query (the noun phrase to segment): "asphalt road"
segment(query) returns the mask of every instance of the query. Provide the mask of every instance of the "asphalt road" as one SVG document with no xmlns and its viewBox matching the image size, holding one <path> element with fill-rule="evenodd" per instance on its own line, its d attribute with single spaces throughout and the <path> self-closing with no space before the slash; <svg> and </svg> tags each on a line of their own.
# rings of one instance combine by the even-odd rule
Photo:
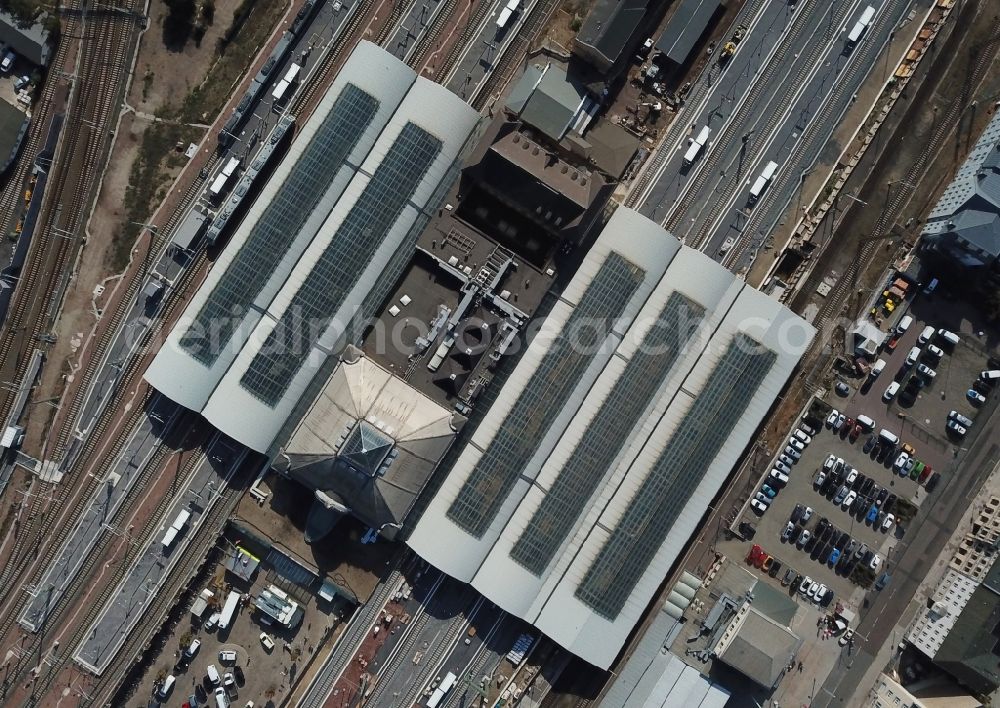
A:
<svg viewBox="0 0 1000 708">
<path fill-rule="evenodd" d="M 844 660 L 838 663 L 814 701 L 815 706 L 842 705 L 848 700 L 874 659 L 874 655 L 891 634 L 920 584 L 924 579 L 987 477 L 1000 459 L 1000 444 L 995 436 L 1000 422 L 997 410 L 997 397 L 987 404 L 993 409 L 982 411 L 977 419 L 975 432 L 967 440 L 967 448 L 960 452 L 943 475 L 942 484 L 923 503 L 903 542 L 896 545 L 893 553 L 887 560 L 886 570 L 892 574 L 891 584 L 880 593 L 873 591 L 867 595 L 868 606 L 860 611 L 853 661 Z"/>
<path fill-rule="evenodd" d="M 894 31 L 916 0 L 836 0 L 830 3 L 802 3 L 794 14 L 785 1 L 770 0 L 751 24 L 749 33 L 704 100 L 676 118 L 685 130 L 706 125 L 712 129 L 711 143 L 689 170 L 682 170 L 686 139 L 663 147 L 672 151 L 659 177 L 639 208 L 644 214 L 666 222 L 678 237 L 719 259 L 734 241 L 749 244 L 726 264 L 736 272 L 747 265 L 753 251 L 779 219 L 799 187 L 801 175 L 814 165 L 829 137 L 867 75 L 877 69 L 877 59 Z M 777 175 L 752 212 L 749 230 L 747 224 L 749 188 L 766 163 L 773 160 L 779 165 Z M 853 51 L 845 51 L 846 37 L 860 13 L 871 2 L 879 11 L 872 26 Z M 708 82 L 718 69 L 709 70 Z"/>
</svg>

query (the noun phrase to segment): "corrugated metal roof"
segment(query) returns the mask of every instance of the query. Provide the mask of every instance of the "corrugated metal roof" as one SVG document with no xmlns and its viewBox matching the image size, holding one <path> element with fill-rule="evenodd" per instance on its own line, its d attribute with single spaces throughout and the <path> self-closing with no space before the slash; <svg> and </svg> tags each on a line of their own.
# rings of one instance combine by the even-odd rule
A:
<svg viewBox="0 0 1000 708">
<path fill-rule="evenodd" d="M 721 4 L 720 0 L 682 0 L 675 10 L 668 24 L 656 44 L 656 49 L 676 64 L 685 64 L 693 48 L 707 28 L 710 21 Z"/>
</svg>

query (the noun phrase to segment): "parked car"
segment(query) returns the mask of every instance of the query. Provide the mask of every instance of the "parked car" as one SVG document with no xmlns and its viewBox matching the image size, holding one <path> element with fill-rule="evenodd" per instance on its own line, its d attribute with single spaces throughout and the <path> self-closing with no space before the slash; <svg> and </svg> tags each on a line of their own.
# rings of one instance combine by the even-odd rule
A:
<svg viewBox="0 0 1000 708">
<path fill-rule="evenodd" d="M 783 472 L 777 469 L 772 469 L 768 478 L 770 484 L 779 487 L 786 485 L 790 480 L 789 476 Z"/>
<path fill-rule="evenodd" d="M 233 650 L 220 650 L 219 653 L 219 659 L 220 663 L 227 664 L 233 663 L 237 661 L 237 652 Z"/>
<path fill-rule="evenodd" d="M 259 637 L 261 643 L 265 649 L 265 650 L 269 652 L 273 650 L 275 646 L 275 644 L 272 638 L 266 632 L 262 632 Z"/>
<path fill-rule="evenodd" d="M 801 452 L 794 447 L 789 445 L 784 449 L 784 454 L 797 461 L 801 458 Z"/>
<path fill-rule="evenodd" d="M 800 523 L 804 525 L 810 520 L 814 512 L 812 508 L 806 505 L 805 507 L 800 520 Z"/>
<path fill-rule="evenodd" d="M 790 521 L 786 525 L 786 526 L 782 532 L 780 537 L 782 541 L 787 543 L 791 538 L 797 525 Z"/>
<path fill-rule="evenodd" d="M 761 493 L 770 500 L 774 499 L 777 495 L 777 491 L 768 485 L 764 484 L 761 489 Z"/>
<path fill-rule="evenodd" d="M 4 55 L 2 60 L 0 60 L 0 72 L 7 73 L 11 71 L 16 60 L 16 55 L 12 50 L 8 50 Z"/>
<path fill-rule="evenodd" d="M 873 435 L 868 438 L 865 443 L 863 447 L 863 454 L 870 454 L 877 444 L 877 438 Z"/>
<path fill-rule="evenodd" d="M 806 596 L 808 595 L 809 590 L 814 584 L 813 580 L 808 576 L 804 576 L 799 586 L 798 591 L 801 595 Z"/>
<path fill-rule="evenodd" d="M 878 569 L 881 564 L 882 560 L 878 554 L 874 554 L 871 558 L 869 562 L 869 568 L 874 571 Z"/>
<path fill-rule="evenodd" d="M 896 459 L 893 466 L 897 471 L 901 473 L 910 457 L 907 453 L 903 452 L 902 451 Z"/>
<path fill-rule="evenodd" d="M 878 516 L 879 511 L 877 505 L 872 505 L 868 511 L 866 515 L 866 520 L 869 524 L 873 524 L 876 520 Z"/>
<path fill-rule="evenodd" d="M 184 655 L 189 659 L 194 657 L 198 652 L 202 643 L 200 639 L 196 638 L 191 641 L 188 647 L 184 651 Z"/>
<path fill-rule="evenodd" d="M 833 409 L 826 419 L 826 426 L 833 429 L 836 424 L 840 414 L 836 409 Z"/>
<path fill-rule="evenodd" d="M 931 344 L 926 347 L 925 354 L 930 357 L 936 360 L 940 360 L 944 355 L 943 350 L 936 346 Z"/>
<path fill-rule="evenodd" d="M 858 496 L 856 491 L 852 490 L 851 489 L 839 503 L 844 510 L 848 509 L 854 503 Z"/>
<path fill-rule="evenodd" d="M 798 429 L 793 432 L 793 438 L 797 439 L 802 445 L 807 445 L 811 443 L 812 439 L 811 437 L 800 429 Z"/>
<path fill-rule="evenodd" d="M 909 352 L 905 360 L 905 364 L 907 367 L 911 366 L 915 364 L 919 358 L 922 349 L 918 346 L 913 346 Z"/>
<path fill-rule="evenodd" d="M 832 470 L 838 458 L 834 454 L 830 454 L 823 463 L 822 468 L 824 471 L 828 472 Z"/>
<path fill-rule="evenodd" d="M 953 420 L 949 420 L 946 427 L 947 427 L 948 431 L 959 437 L 964 437 L 967 432 L 967 428 L 963 426 L 957 422 Z"/>
<path fill-rule="evenodd" d="M 856 442 L 860 435 L 862 431 L 860 424 L 855 424 L 851 430 L 849 434 L 849 439 L 851 443 Z"/>
<path fill-rule="evenodd" d="M 917 373 L 929 380 L 936 378 L 936 371 L 924 364 L 919 364 L 917 368 Z"/>
<path fill-rule="evenodd" d="M 935 489 L 939 482 L 940 478 L 940 473 L 935 472 L 930 476 L 925 484 L 925 488 L 927 492 L 931 492 Z"/>
<path fill-rule="evenodd" d="M 927 344 L 934 336 L 936 329 L 932 326 L 928 325 L 923 329 L 921 333 L 918 337 L 918 344 L 923 345 Z"/>
<path fill-rule="evenodd" d="M 842 554 L 841 550 L 834 548 L 829 557 L 828 562 L 829 567 L 834 567 L 839 560 Z"/>
<path fill-rule="evenodd" d="M 790 466 L 780 460 L 780 459 L 775 461 L 774 466 L 777 469 L 787 474 L 791 474 L 791 470 Z"/>
<path fill-rule="evenodd" d="M 966 394 L 969 401 L 974 405 L 978 406 L 984 404 L 987 398 L 973 388 L 968 390 Z"/>
<path fill-rule="evenodd" d="M 956 421 L 959 424 L 967 428 L 971 428 L 973 421 L 967 417 L 961 414 L 954 410 L 951 410 L 948 415 L 948 419 Z"/>
<path fill-rule="evenodd" d="M 802 441 L 798 439 L 793 436 L 789 438 L 788 442 L 788 446 L 793 448 L 800 453 L 804 451 L 806 445 Z"/>
<path fill-rule="evenodd" d="M 821 469 L 817 474 L 814 482 L 814 486 L 820 487 L 826 482 L 828 477 L 828 473 Z"/>
<path fill-rule="evenodd" d="M 791 568 L 788 568 L 781 582 L 782 586 L 786 586 L 790 585 L 795 578 L 797 574 L 795 570 Z"/>
<path fill-rule="evenodd" d="M 874 586 L 877 591 L 881 591 L 889 584 L 891 580 L 891 576 L 887 573 L 882 573 L 876 581 Z"/>
<path fill-rule="evenodd" d="M 881 530 L 884 532 L 888 532 L 891 528 L 894 522 L 895 517 L 892 513 L 887 513 L 881 525 Z"/>
<path fill-rule="evenodd" d="M 960 342 L 960 338 L 955 333 L 943 328 L 939 328 L 937 331 L 937 336 L 938 340 L 950 346 L 955 346 Z"/>
<path fill-rule="evenodd" d="M 846 417 L 843 413 L 839 413 L 833 426 L 834 431 L 838 431 L 842 428 L 846 421 Z"/>
<path fill-rule="evenodd" d="M 807 542 L 813 537 L 811 533 L 807 528 L 801 534 L 796 542 L 796 546 L 800 549 L 804 547 Z"/>
<path fill-rule="evenodd" d="M 779 454 L 778 460 L 786 465 L 790 468 L 798 461 L 784 454 Z"/>
<path fill-rule="evenodd" d="M 888 386 L 883 394 L 882 398 L 886 403 L 891 402 L 895 398 L 898 393 L 900 388 L 900 384 L 896 381 L 892 381 Z"/>
</svg>

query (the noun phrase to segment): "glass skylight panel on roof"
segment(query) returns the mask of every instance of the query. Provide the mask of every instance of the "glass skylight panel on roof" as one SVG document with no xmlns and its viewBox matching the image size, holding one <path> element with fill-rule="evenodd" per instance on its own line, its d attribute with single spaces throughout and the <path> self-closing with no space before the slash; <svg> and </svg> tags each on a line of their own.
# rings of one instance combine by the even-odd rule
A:
<svg viewBox="0 0 1000 708">
<path fill-rule="evenodd" d="M 520 394 L 447 512 L 448 517 L 472 535 L 480 537 L 489 527 L 522 471 L 592 360 L 603 347 L 615 321 L 621 314 L 643 280 L 645 271 L 615 252 L 610 252 L 533 375 Z"/>
<path fill-rule="evenodd" d="M 318 204 L 339 170 L 373 120 L 379 108 L 379 101 L 353 84 L 347 84 L 285 180 L 252 228 L 246 240 L 206 300 L 194 322 L 181 337 L 181 345 L 198 361 L 211 366 L 228 343 L 247 309 L 265 285 L 273 270 Z"/>
<path fill-rule="evenodd" d="M 586 504 L 647 407 L 667 377 L 681 353 L 701 322 L 705 312 L 703 307 L 675 291 L 669 297 L 656 322 L 647 333 L 574 449 L 512 549 L 511 558 L 536 575 L 541 575 L 585 509 Z"/>
<path fill-rule="evenodd" d="M 272 407 L 276 405 L 309 355 L 313 344 L 335 315 L 397 220 L 442 148 L 441 140 L 414 124 L 407 122 L 324 251 L 293 297 L 288 307 L 241 379 L 241 385 L 253 395 Z"/>
<path fill-rule="evenodd" d="M 340 457 L 347 461 L 358 470 L 370 476 L 376 476 L 382 463 L 392 450 L 394 443 L 393 439 L 366 421 L 362 420 L 358 422 L 349 435 L 339 453 Z"/>
<path fill-rule="evenodd" d="M 775 353 L 741 333 L 734 338 L 703 389 L 697 396 L 633 498 L 621 519 L 593 562 L 576 591 L 575 596 L 605 618 L 615 620 L 635 586 L 666 539 L 668 533 L 749 404 L 777 358 Z"/>
</svg>

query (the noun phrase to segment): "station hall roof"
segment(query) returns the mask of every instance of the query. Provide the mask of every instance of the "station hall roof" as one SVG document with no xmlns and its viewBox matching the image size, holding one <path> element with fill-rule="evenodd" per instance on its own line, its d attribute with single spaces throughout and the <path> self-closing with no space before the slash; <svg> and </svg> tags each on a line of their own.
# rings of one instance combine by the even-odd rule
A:
<svg viewBox="0 0 1000 708">
<path fill-rule="evenodd" d="M 185 407 L 202 413 L 217 429 L 256 451 L 267 452 L 325 363 L 357 336 L 358 323 L 377 309 L 412 256 L 415 240 L 458 171 L 454 168 L 480 116 L 473 109 L 443 87 L 418 76 L 402 62 L 370 42 L 360 42 L 254 204 L 144 375 L 158 391 Z"/>
<path fill-rule="evenodd" d="M 460 455 L 408 541 L 412 548 L 435 567 L 472 585 L 501 608 L 534 624 L 560 645 L 594 665 L 607 669 L 618 652 L 813 337 L 815 329 L 775 301 L 757 291 L 700 252 L 682 246 L 673 236 L 632 210 L 619 208 L 594 244 Z"/>
</svg>

